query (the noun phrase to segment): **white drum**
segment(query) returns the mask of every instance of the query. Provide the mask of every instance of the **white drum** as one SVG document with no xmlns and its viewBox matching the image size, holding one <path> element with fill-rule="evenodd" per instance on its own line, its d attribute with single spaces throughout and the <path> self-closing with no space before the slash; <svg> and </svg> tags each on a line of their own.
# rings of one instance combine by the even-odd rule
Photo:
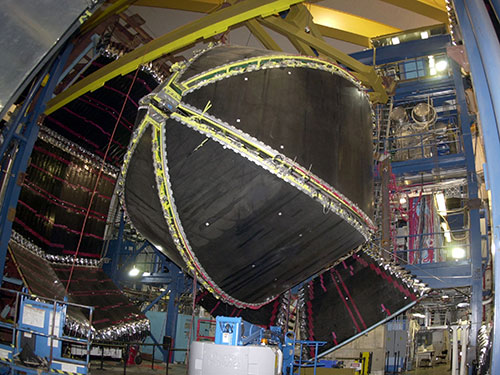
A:
<svg viewBox="0 0 500 375">
<path fill-rule="evenodd" d="M 209 342 L 204 342 L 196 341 L 191 344 L 189 358 L 189 375 L 277 375 L 281 374 L 282 368 L 282 353 L 277 347 L 251 345 L 247 346 L 238 346 L 220 345 Z"/>
</svg>

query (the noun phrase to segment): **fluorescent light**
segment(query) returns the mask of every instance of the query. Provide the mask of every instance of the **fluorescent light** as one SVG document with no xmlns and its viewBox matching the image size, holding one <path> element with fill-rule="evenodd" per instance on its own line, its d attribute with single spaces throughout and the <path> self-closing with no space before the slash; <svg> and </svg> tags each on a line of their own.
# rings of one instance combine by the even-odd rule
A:
<svg viewBox="0 0 500 375">
<path fill-rule="evenodd" d="M 134 277 L 138 276 L 140 272 L 140 270 L 134 266 L 129 272 L 129 276 Z"/>
<path fill-rule="evenodd" d="M 466 250 L 460 247 L 456 247 L 452 249 L 452 257 L 455 259 L 461 259 L 465 258 L 466 254 Z"/>
<path fill-rule="evenodd" d="M 442 216 L 446 216 L 447 215 L 447 211 L 445 198 L 443 193 L 441 192 L 440 192 L 435 195 L 438 209 L 438 213 Z"/>
<path fill-rule="evenodd" d="M 149 276 L 152 274 L 149 272 L 143 272 L 142 276 L 145 277 L 145 276 Z"/>
<path fill-rule="evenodd" d="M 418 318 L 425 318 L 425 315 L 420 313 L 413 313 L 412 316 Z"/>
<path fill-rule="evenodd" d="M 429 38 L 429 34 L 428 31 L 424 31 L 420 33 L 421 37 L 421 39 L 427 39 Z"/>
<path fill-rule="evenodd" d="M 437 71 L 439 72 L 443 72 L 447 69 L 448 65 L 448 62 L 445 60 L 439 60 L 435 65 Z"/>
<path fill-rule="evenodd" d="M 432 68 L 436 65 L 435 64 L 434 56 L 430 55 L 432 56 L 428 56 L 428 59 L 429 67 Z"/>
<path fill-rule="evenodd" d="M 392 44 L 395 45 L 400 44 L 400 39 L 396 36 L 397 37 L 393 37 L 392 40 Z"/>
<path fill-rule="evenodd" d="M 444 236 L 446 240 L 446 242 L 450 243 L 451 241 L 451 235 L 450 230 L 448 226 L 447 222 L 442 222 L 441 224 L 441 228 L 442 228 L 444 232 Z"/>
</svg>

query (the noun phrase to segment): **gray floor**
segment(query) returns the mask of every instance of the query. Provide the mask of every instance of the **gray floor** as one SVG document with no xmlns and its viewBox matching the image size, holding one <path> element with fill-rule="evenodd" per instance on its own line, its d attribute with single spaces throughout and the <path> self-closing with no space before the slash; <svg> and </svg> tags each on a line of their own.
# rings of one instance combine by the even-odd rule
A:
<svg viewBox="0 0 500 375">
<path fill-rule="evenodd" d="M 135 365 L 127 366 L 124 373 L 124 368 L 123 363 L 108 361 L 104 361 L 103 367 L 101 370 L 101 365 L 99 361 L 95 361 L 91 363 L 91 375 L 112 374 L 128 374 L 135 375 L 139 374 L 152 375 L 161 375 L 168 374 L 164 363 L 155 363 L 154 368 L 151 368 L 151 362 L 145 361 L 140 365 Z M 168 375 L 187 375 L 186 366 L 182 364 L 169 364 Z"/>
</svg>

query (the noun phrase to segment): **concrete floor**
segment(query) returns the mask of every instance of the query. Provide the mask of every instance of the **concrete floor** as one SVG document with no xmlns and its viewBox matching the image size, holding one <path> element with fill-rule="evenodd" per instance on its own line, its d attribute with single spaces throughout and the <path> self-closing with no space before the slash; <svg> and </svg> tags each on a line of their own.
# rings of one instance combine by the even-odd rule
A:
<svg viewBox="0 0 500 375">
<path fill-rule="evenodd" d="M 124 373 L 124 368 L 123 363 L 110 361 L 104 361 L 103 369 L 100 368 L 101 365 L 99 361 L 93 361 L 91 364 L 91 369 L 90 374 L 93 375 L 116 374 L 147 375 L 163 375 L 167 374 L 166 368 L 164 363 L 155 363 L 153 370 L 151 367 L 151 362 L 145 361 L 140 365 L 127 366 Z M 186 366 L 182 364 L 169 364 L 168 375 L 187 375 Z"/>
<path fill-rule="evenodd" d="M 167 374 L 164 363 L 155 363 L 153 370 L 151 367 L 151 362 L 146 361 L 139 365 L 127 366 L 125 374 L 136 375 L 162 375 Z M 100 361 L 93 361 L 91 365 L 91 371 L 90 375 L 119 374 L 124 374 L 124 370 L 123 363 L 116 361 L 105 361 L 103 365 L 103 369 L 100 369 Z M 400 375 L 448 375 L 451 373 L 449 365 L 440 365 L 432 367 L 422 367 L 406 372 Z M 169 366 L 168 375 L 187 375 L 187 370 L 185 365 L 181 364 L 170 364 Z"/>
<path fill-rule="evenodd" d="M 444 375 L 451 374 L 451 372 L 450 365 L 444 364 L 440 365 L 438 365 L 431 367 L 421 367 L 414 369 L 414 370 L 403 373 L 403 375 Z"/>
</svg>

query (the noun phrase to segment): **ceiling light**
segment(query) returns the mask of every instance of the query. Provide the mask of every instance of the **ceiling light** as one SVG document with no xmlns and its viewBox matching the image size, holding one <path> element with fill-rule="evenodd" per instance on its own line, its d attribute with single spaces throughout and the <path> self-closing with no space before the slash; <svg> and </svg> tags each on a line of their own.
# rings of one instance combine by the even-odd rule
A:
<svg viewBox="0 0 500 375">
<path fill-rule="evenodd" d="M 445 60 L 439 60 L 435 65 L 437 71 L 439 72 L 443 72 L 447 69 L 448 65 L 448 62 Z"/>
<path fill-rule="evenodd" d="M 455 259 L 461 259 L 465 258 L 466 254 L 466 252 L 464 248 L 458 247 L 454 247 L 452 250 L 452 257 Z"/>
<path fill-rule="evenodd" d="M 397 37 L 393 37 L 392 40 L 392 44 L 395 45 L 400 44 L 400 39 L 396 36 Z"/>
<path fill-rule="evenodd" d="M 421 39 L 427 39 L 429 38 L 429 34 L 428 31 L 424 31 L 420 33 L 421 37 Z"/>
<path fill-rule="evenodd" d="M 413 313 L 412 316 L 416 318 L 425 318 L 425 315 L 420 313 Z"/>
<path fill-rule="evenodd" d="M 403 205 L 407 203 L 407 201 L 405 197 L 403 197 L 405 196 L 401 197 L 399 201 L 401 205 Z"/>
<path fill-rule="evenodd" d="M 143 272 L 142 276 L 144 277 L 149 276 L 152 274 L 149 272 Z"/>
<path fill-rule="evenodd" d="M 430 75 L 432 76 L 437 74 L 437 72 L 436 68 L 430 68 Z"/>
<path fill-rule="evenodd" d="M 440 192 L 435 195 L 439 215 L 444 216 L 446 216 L 447 215 L 447 211 L 445 198 L 443 193 L 441 192 Z"/>
<path fill-rule="evenodd" d="M 140 270 L 134 266 L 129 272 L 129 276 L 134 277 L 138 276 L 140 272 Z"/>
</svg>

